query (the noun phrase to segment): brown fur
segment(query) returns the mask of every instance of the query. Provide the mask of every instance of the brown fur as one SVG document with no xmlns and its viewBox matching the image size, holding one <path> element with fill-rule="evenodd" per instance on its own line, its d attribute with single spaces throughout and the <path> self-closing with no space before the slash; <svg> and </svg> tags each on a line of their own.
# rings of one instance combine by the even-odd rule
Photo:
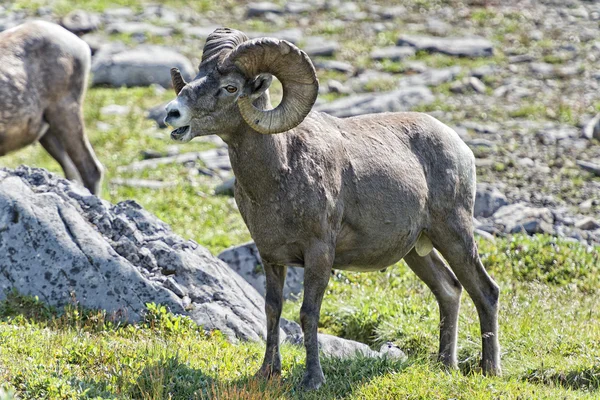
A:
<svg viewBox="0 0 600 400">
<path fill-rule="evenodd" d="M 286 264 L 305 267 L 304 297 L 300 315 L 307 355 L 303 385 L 309 389 L 316 389 L 325 381 L 318 356 L 317 329 L 321 304 L 332 268 L 359 271 L 376 271 L 404 259 L 435 295 L 440 307 L 440 339 L 439 360 L 449 367 L 456 368 L 457 323 L 462 286 L 466 288 L 479 312 L 483 345 L 483 372 L 491 374 L 500 373 L 497 315 L 499 288 L 486 272 L 479 258 L 473 234 L 472 220 L 475 191 L 475 166 L 473 154 L 454 131 L 432 117 L 421 113 L 392 113 L 362 116 L 344 119 L 313 111 L 298 126 L 282 134 L 267 135 L 259 133 L 244 122 L 237 107 L 238 95 L 254 96 L 256 108 L 269 108 L 268 93 L 262 84 L 255 90 L 255 77 L 246 77 L 234 69 L 224 72 L 215 68 L 202 73 L 182 90 L 177 99 L 168 106 L 169 114 L 166 121 L 182 130 L 171 134 L 176 140 L 187 141 L 195 136 L 216 133 L 228 143 L 232 166 L 236 176 L 235 199 L 264 261 L 267 281 L 266 305 L 267 323 L 267 347 L 260 375 L 267 376 L 280 373 L 279 326 Z M 413 249 L 422 232 L 431 239 L 435 250 L 422 257 Z M 240 91 L 226 95 L 219 88 L 234 84 Z M 439 254 L 449 262 L 450 269 Z"/>
<path fill-rule="evenodd" d="M 82 112 L 82 108 L 90 66 L 90 49 L 84 42 L 71 33 L 55 24 L 39 21 L 32 21 L 0 33 L 0 155 L 4 155 L 38 141 L 61 165 L 68 179 L 80 181 L 93 193 L 99 193 L 102 173 L 102 167 L 97 160 L 85 133 Z"/>
</svg>

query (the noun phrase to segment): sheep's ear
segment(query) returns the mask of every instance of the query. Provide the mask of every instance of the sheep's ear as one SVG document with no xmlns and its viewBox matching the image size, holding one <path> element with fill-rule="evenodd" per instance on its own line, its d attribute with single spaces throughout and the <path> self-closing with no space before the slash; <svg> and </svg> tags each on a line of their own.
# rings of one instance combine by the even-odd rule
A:
<svg viewBox="0 0 600 400">
<path fill-rule="evenodd" d="M 271 74 L 265 74 L 260 74 L 246 84 L 245 93 L 249 98 L 253 100 L 258 98 L 270 87 L 273 78 Z"/>
</svg>

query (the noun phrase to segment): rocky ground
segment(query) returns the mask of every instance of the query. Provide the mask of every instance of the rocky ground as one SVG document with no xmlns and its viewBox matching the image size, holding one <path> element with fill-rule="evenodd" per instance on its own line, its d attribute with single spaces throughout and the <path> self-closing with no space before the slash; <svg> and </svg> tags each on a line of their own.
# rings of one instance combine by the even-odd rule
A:
<svg viewBox="0 0 600 400">
<path fill-rule="evenodd" d="M 205 37 L 216 27 L 226 25 L 246 31 L 250 37 L 271 36 L 290 40 L 308 52 L 317 67 L 321 86 L 317 109 L 343 117 L 371 112 L 414 110 L 428 112 L 456 129 L 477 156 L 479 182 L 477 222 L 479 231 L 497 235 L 525 230 L 529 233 L 543 232 L 600 244 L 600 133 L 598 89 L 600 56 L 600 4 L 590 1 L 569 0 L 515 1 L 430 1 L 408 2 L 370 1 L 352 2 L 311 0 L 303 2 L 207 2 L 188 9 L 167 5 L 124 8 L 98 7 L 96 3 L 68 12 L 51 6 L 39 7 L 0 6 L 0 31 L 33 17 L 58 21 L 88 42 L 94 52 L 92 84 L 107 86 L 169 85 L 168 68 L 177 65 L 188 78 L 194 75 Z M 208 170 L 222 177 L 230 173 L 226 162 Z M 150 113 L 160 124 L 162 104 Z M 117 184 L 147 184 L 138 182 L 117 182 Z"/>
</svg>

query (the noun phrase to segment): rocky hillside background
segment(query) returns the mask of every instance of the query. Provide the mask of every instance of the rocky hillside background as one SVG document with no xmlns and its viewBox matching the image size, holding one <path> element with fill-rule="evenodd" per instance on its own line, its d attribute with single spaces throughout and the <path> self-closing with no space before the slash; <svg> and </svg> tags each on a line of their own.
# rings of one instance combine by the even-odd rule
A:
<svg viewBox="0 0 600 400">
<path fill-rule="evenodd" d="M 33 17 L 56 21 L 82 36 L 94 51 L 92 84 L 96 87 L 149 87 L 135 92 L 120 89 L 117 97 L 102 89 L 91 92 L 88 101 L 88 130 L 98 146 L 106 138 L 135 142 L 140 146 L 114 163 L 103 158 L 109 172 L 110 195 L 120 199 L 126 193 L 135 193 L 122 186 L 166 191 L 171 184 L 206 187 L 206 196 L 231 192 L 230 167 L 223 144 L 216 138 L 196 139 L 212 150 L 203 153 L 178 155 L 195 147 L 157 145 L 136 139 L 139 134 L 166 140 L 167 133 L 139 120 L 145 114 L 162 124 L 164 101 L 171 99 L 169 68 L 177 65 L 188 78 L 194 76 L 205 37 L 218 26 L 236 27 L 252 37 L 273 36 L 291 41 L 308 52 L 317 67 L 321 86 L 316 109 L 344 117 L 371 112 L 414 110 L 430 113 L 456 129 L 477 156 L 479 186 L 478 229 L 494 236 L 521 231 L 565 236 L 589 243 L 600 243 L 600 101 L 598 96 L 600 44 L 600 3 L 589 1 L 427 1 L 409 2 L 369 1 L 351 2 L 316 0 L 301 2 L 185 2 L 172 1 L 164 4 L 132 3 L 132 7 L 119 7 L 99 0 L 88 2 L 18 2 L 0 6 L 0 31 Z M 158 167 L 174 165 L 178 175 L 188 175 L 180 182 L 162 177 L 147 179 Z M 13 166 L 32 159 L 24 155 L 1 160 L 3 165 Z M 214 245 L 217 250 L 240 242 L 220 237 Z M 242 237 L 248 237 L 239 221 L 234 225 Z M 196 238 L 203 234 L 186 228 L 185 233 Z M 153 161 L 130 164 L 142 158 L 157 158 Z M 275 100 L 280 94 L 280 87 L 274 84 Z M 154 212 L 156 203 L 147 205 Z M 169 207 L 166 202 L 157 208 Z"/>
</svg>

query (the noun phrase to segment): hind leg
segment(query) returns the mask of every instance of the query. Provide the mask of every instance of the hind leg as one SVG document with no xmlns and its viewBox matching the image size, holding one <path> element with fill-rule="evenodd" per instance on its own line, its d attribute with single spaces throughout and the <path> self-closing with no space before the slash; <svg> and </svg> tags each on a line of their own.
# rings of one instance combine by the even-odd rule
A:
<svg viewBox="0 0 600 400">
<path fill-rule="evenodd" d="M 491 375 L 500 375 L 501 371 L 499 351 L 498 330 L 498 308 L 499 288 L 486 271 L 479 257 L 473 234 L 472 217 L 466 210 L 459 209 L 445 218 L 445 224 L 438 227 L 432 235 L 432 240 L 449 264 L 459 281 L 464 287 L 475 304 L 479 316 L 482 341 L 482 369 L 484 374 Z"/>
<path fill-rule="evenodd" d="M 52 131 L 51 128 L 45 135 L 41 137 L 39 141 L 45 149 L 61 166 L 67 179 L 72 181 L 76 181 L 80 183 L 83 183 L 80 175 L 72 160 L 69 157 L 64 147 L 60 141 Z"/>
<path fill-rule="evenodd" d="M 435 249 L 424 257 L 419 256 L 414 248 L 404 259 L 417 276 L 429 287 L 435 296 L 439 305 L 440 317 L 440 332 L 438 360 L 443 364 L 451 368 L 457 368 L 457 358 L 456 354 L 457 340 L 458 317 L 460 306 L 460 302 L 462 287 L 452 271 L 448 267 Z"/>
<path fill-rule="evenodd" d="M 102 167 L 97 159 L 84 130 L 83 119 L 80 104 L 73 99 L 65 98 L 46 111 L 45 116 L 50 124 L 51 128 L 53 134 L 63 147 L 66 153 L 76 168 L 80 175 L 83 183 L 93 194 L 99 194 L 102 175 Z"/>
</svg>

